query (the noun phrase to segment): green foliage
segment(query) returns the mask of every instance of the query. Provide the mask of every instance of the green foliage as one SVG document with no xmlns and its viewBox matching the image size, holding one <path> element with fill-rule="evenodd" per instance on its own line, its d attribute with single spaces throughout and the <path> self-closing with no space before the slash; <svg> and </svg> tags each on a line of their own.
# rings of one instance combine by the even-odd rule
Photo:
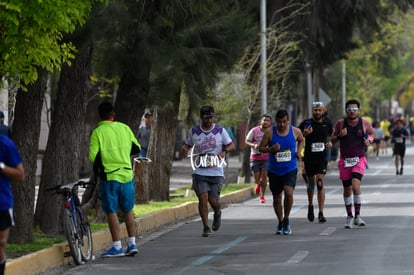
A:
<svg viewBox="0 0 414 275">
<path fill-rule="evenodd" d="M 68 62 L 73 58 L 76 51 L 74 46 L 69 42 L 64 42 L 63 39 L 64 34 L 73 32 L 77 26 L 82 25 L 87 18 L 94 2 L 102 2 L 93 0 L 71 1 L 45 1 L 37 0 L 29 1 L 13 0 L 15 1 L 0 2 L 0 75 L 5 76 L 11 81 L 16 80 L 24 85 L 34 82 L 37 78 L 37 67 L 41 67 L 51 72 L 59 69 L 63 63 Z"/>
<path fill-rule="evenodd" d="M 333 1 L 305 1 L 312 3 L 308 8 L 308 13 L 299 20 L 294 28 L 307 37 L 305 40 L 304 50 L 307 61 L 311 63 L 313 67 L 318 66 L 324 67 L 344 58 L 346 53 L 351 50 L 358 48 L 359 44 L 355 42 L 354 38 L 357 37 L 362 40 L 364 44 L 373 41 L 377 32 L 380 31 L 384 23 L 389 22 L 396 10 L 406 11 L 414 3 L 411 0 L 405 1 L 364 0 L 356 1 L 331 0 Z"/>
<path fill-rule="evenodd" d="M 246 87 L 243 82 L 243 74 L 237 73 L 227 74 L 229 73 L 222 73 L 215 88 L 210 90 L 208 94 L 209 99 L 206 103 L 214 106 L 216 115 L 215 116 L 215 121 L 223 127 L 237 126 L 245 122 L 245 120 L 247 111 L 245 107 L 245 100 L 249 93 L 249 91 L 245 91 Z"/>
<path fill-rule="evenodd" d="M 381 23 L 381 31 L 373 33 L 374 40 L 370 43 L 366 44 L 361 40 L 358 41 L 359 48 L 353 51 L 348 54 L 347 69 L 347 97 L 359 98 L 364 108 L 364 112 L 374 112 L 377 105 L 381 100 L 388 100 L 392 95 L 396 96 L 398 90 L 404 86 L 411 78 L 410 74 L 414 68 L 412 61 L 414 57 L 412 53 L 414 49 L 413 38 L 413 32 L 407 31 L 412 29 L 413 19 L 412 13 L 405 15 L 400 12 L 396 11 L 393 17 L 393 22 L 385 22 Z M 386 109 L 380 116 L 388 116 Z"/>
</svg>

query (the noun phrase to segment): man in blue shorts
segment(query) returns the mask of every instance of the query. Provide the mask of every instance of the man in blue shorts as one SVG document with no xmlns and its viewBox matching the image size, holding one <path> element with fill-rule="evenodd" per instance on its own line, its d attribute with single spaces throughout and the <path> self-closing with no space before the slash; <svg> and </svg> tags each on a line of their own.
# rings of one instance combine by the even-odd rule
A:
<svg viewBox="0 0 414 275">
<path fill-rule="evenodd" d="M 297 173 L 297 161 L 300 157 L 300 153 L 304 146 L 304 139 L 300 129 L 290 125 L 288 113 L 286 110 L 279 110 L 276 115 L 276 126 L 269 127 L 265 132 L 263 138 L 259 146 L 259 151 L 263 153 L 269 153 L 268 168 L 269 186 L 273 196 L 273 207 L 278 220 L 278 224 L 276 234 L 290 235 L 292 231 L 290 226 L 289 217 L 293 204 L 293 193 L 296 185 Z M 284 195 L 283 205 L 282 203 L 282 191 Z"/>
<path fill-rule="evenodd" d="M 0 275 L 4 275 L 7 257 L 6 254 L 6 247 L 8 240 L 11 226 L 14 226 L 13 213 L 14 200 L 11 185 L 11 180 L 21 182 L 25 181 L 25 174 L 21 157 L 16 146 L 11 139 L 4 135 L 0 135 Z"/>
<path fill-rule="evenodd" d="M 113 247 L 107 251 L 101 254 L 101 257 L 117 257 L 126 255 L 130 256 L 134 256 L 138 251 L 135 238 L 135 221 L 133 211 L 132 212 L 135 202 L 135 196 L 131 155 L 137 155 L 140 150 L 140 146 L 131 129 L 125 124 L 114 121 L 115 114 L 111 103 L 107 102 L 103 102 L 98 107 L 99 116 L 101 120 L 98 125 L 92 133 L 90 141 L 89 159 L 94 165 L 94 169 L 99 175 L 100 180 L 99 185 L 99 194 L 101 201 L 103 210 L 106 214 L 113 243 Z M 117 212 L 118 206 L 124 215 L 126 227 L 128 233 L 127 250 L 124 252 L 120 238 L 120 227 Z"/>
</svg>

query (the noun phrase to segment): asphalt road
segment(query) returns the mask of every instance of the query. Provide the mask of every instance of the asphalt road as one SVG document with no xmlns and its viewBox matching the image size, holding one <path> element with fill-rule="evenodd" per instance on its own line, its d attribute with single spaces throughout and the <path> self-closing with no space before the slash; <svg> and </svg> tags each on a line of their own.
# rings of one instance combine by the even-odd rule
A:
<svg viewBox="0 0 414 275">
<path fill-rule="evenodd" d="M 276 220 L 271 203 L 272 199 L 268 191 L 265 204 L 260 204 L 257 198 L 238 204 L 231 205 L 222 211 L 222 228 L 207 238 L 200 237 L 202 229 L 200 220 L 196 217 L 139 240 L 139 253 L 134 257 L 128 257 L 105 259 L 97 257 L 95 261 L 63 271 L 59 274 L 97 274 L 101 275 L 126 274 L 286 274 L 294 275 L 299 274 L 337 275 L 348 274 L 414 274 L 414 263 L 413 259 L 414 243 L 412 236 L 414 225 L 414 179 L 413 175 L 414 147 L 409 146 L 403 176 L 395 176 L 394 161 L 390 153 L 377 160 L 373 157 L 369 157 L 369 167 L 363 179 L 362 189 L 363 197 L 362 216 L 367 223 L 365 227 L 345 229 L 344 224 L 346 218 L 342 195 L 342 188 L 336 168 L 331 168 L 326 179 L 326 204 L 325 215 L 328 221 L 323 224 L 309 222 L 306 217 L 307 211 L 306 191 L 302 179 L 298 176 L 298 184 L 294 195 L 295 201 L 291 216 L 292 236 L 275 235 Z"/>
</svg>

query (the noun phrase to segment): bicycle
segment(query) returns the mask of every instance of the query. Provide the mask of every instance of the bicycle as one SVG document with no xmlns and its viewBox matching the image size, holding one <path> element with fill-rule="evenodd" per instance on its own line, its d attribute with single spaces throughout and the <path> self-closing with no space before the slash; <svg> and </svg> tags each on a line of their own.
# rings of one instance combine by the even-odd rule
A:
<svg viewBox="0 0 414 275">
<path fill-rule="evenodd" d="M 55 187 L 47 189 L 47 191 L 55 191 L 56 194 L 62 195 L 65 199 L 63 206 L 63 212 L 64 234 L 68 242 L 70 250 L 69 252 L 65 252 L 64 257 L 72 256 L 75 264 L 80 265 L 92 259 L 93 255 L 92 236 L 90 225 L 82 211 L 79 198 L 77 194 L 77 190 L 79 186 L 85 188 L 89 185 L 96 184 L 92 181 L 87 182 L 80 180 L 80 181 L 59 185 Z"/>
</svg>

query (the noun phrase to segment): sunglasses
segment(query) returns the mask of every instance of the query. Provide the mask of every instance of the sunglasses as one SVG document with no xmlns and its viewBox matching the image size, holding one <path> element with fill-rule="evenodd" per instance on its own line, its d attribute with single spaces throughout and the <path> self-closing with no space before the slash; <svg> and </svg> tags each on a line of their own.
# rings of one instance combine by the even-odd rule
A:
<svg viewBox="0 0 414 275">
<path fill-rule="evenodd" d="M 357 107 L 353 107 L 352 108 L 348 108 L 347 107 L 346 112 L 357 112 L 359 109 Z"/>
<path fill-rule="evenodd" d="M 312 102 L 312 107 L 319 107 L 323 106 L 323 102 L 319 101 L 317 102 Z"/>
</svg>

